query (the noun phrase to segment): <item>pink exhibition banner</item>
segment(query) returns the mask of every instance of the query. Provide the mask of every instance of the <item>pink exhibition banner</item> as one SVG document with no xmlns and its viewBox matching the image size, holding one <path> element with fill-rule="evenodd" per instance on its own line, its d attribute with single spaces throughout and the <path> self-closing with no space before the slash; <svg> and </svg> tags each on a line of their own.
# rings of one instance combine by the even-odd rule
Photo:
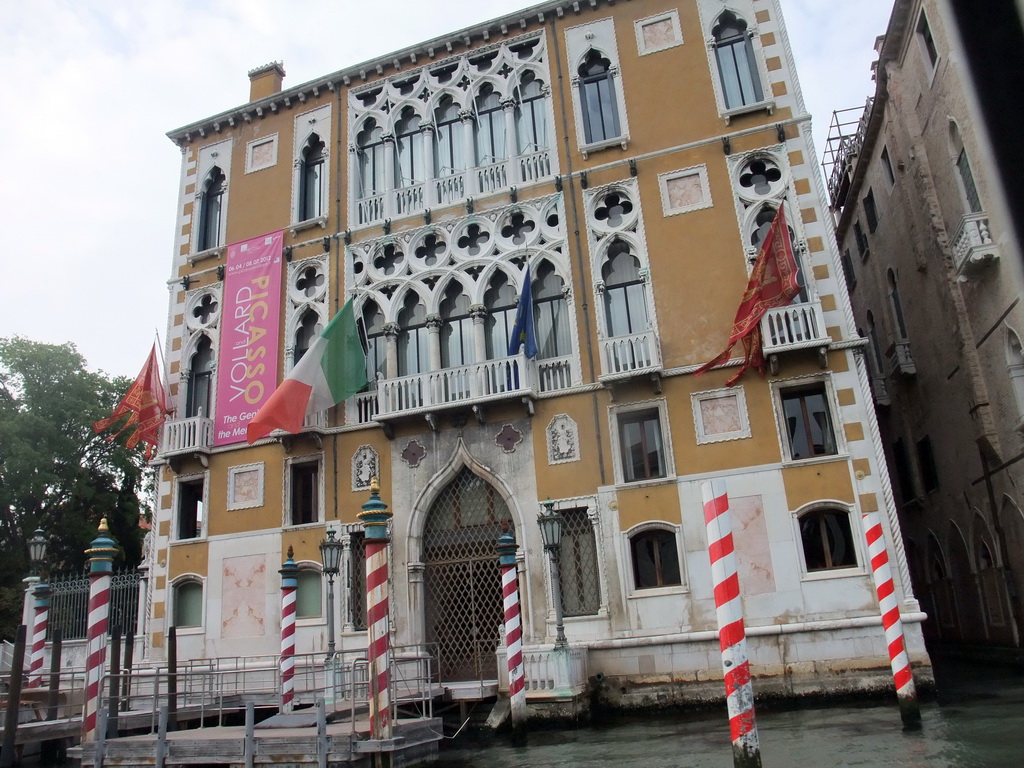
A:
<svg viewBox="0 0 1024 768">
<path fill-rule="evenodd" d="M 215 431 L 214 446 L 245 442 L 248 423 L 276 389 L 279 352 L 283 240 L 283 230 L 228 246 L 224 283 L 220 346 L 217 373 L 218 384 L 214 425 Z"/>
</svg>

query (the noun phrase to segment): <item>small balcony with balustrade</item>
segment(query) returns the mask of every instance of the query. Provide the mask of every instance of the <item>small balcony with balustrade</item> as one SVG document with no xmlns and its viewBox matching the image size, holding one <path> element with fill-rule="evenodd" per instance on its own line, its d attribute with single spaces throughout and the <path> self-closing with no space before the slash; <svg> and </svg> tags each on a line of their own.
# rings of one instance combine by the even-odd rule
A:
<svg viewBox="0 0 1024 768">
<path fill-rule="evenodd" d="M 969 213 L 963 217 L 950 242 L 957 275 L 963 277 L 977 274 L 999 259 L 999 245 L 992 240 L 988 216 L 985 212 Z"/>
<path fill-rule="evenodd" d="M 158 457 L 168 460 L 173 469 L 180 464 L 182 458 L 190 455 L 203 457 L 210 452 L 214 441 L 214 420 L 203 415 L 201 411 L 197 416 L 165 421 Z"/>
<path fill-rule="evenodd" d="M 831 343 L 831 337 L 827 334 L 820 301 L 813 300 L 805 302 L 798 302 L 768 310 L 761 321 L 762 343 L 763 354 L 768 361 L 773 375 L 778 373 L 780 355 L 809 349 L 818 351 L 820 364 L 824 367 L 827 362 L 826 353 Z"/>
<path fill-rule="evenodd" d="M 655 383 L 656 390 L 660 392 L 660 374 L 663 367 L 659 341 L 656 332 L 652 329 L 640 332 L 601 339 L 599 343 L 601 367 L 600 382 L 608 386 L 634 378 L 650 376 Z"/>
</svg>

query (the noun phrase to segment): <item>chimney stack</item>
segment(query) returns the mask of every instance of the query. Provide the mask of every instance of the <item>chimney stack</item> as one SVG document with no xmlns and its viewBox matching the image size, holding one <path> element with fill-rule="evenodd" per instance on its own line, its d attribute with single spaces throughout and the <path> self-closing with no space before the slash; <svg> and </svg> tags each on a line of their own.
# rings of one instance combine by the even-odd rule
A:
<svg viewBox="0 0 1024 768">
<path fill-rule="evenodd" d="M 285 74 L 282 62 L 272 62 L 248 71 L 250 81 L 250 102 L 258 101 L 280 92 Z"/>
</svg>

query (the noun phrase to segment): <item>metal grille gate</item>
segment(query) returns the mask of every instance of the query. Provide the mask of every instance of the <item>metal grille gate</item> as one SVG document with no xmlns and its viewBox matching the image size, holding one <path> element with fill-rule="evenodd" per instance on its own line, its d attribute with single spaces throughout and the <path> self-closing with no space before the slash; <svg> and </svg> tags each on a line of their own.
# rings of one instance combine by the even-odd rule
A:
<svg viewBox="0 0 1024 768">
<path fill-rule="evenodd" d="M 426 598 L 426 634 L 428 642 L 436 645 L 441 679 L 448 681 L 497 679 L 495 650 L 500 640 L 500 628 L 503 618 L 500 573 L 495 546 L 501 531 L 501 521 L 510 519 L 507 505 L 494 488 L 464 467 L 435 500 L 427 519 L 423 536 Z"/>
</svg>

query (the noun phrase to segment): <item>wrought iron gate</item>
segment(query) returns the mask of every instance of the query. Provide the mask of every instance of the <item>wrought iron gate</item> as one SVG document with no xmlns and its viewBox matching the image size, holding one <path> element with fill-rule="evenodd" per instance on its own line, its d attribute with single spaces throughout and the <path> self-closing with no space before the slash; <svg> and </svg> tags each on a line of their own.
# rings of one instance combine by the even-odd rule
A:
<svg viewBox="0 0 1024 768">
<path fill-rule="evenodd" d="M 508 507 L 498 492 L 488 483 L 464 467 L 435 500 L 427 519 L 423 535 L 426 597 L 426 638 L 437 647 L 440 678 L 447 681 L 497 679 L 495 650 L 500 640 L 499 629 L 503 619 L 500 572 L 495 548 L 503 520 L 511 522 Z"/>
</svg>

